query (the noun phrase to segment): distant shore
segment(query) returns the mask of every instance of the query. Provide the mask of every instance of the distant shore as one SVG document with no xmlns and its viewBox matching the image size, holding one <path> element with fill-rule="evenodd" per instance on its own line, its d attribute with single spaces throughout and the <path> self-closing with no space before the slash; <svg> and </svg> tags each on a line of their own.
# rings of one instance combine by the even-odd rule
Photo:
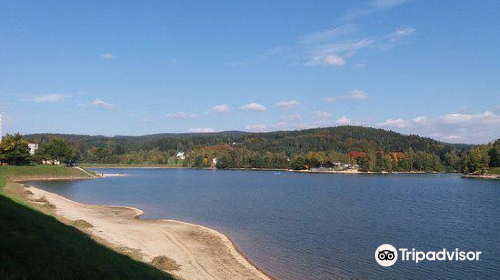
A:
<svg viewBox="0 0 500 280">
<path fill-rule="evenodd" d="M 446 173 L 444 172 L 437 172 L 415 171 L 388 172 L 384 171 L 380 172 L 363 171 L 359 171 L 359 169 L 346 169 L 342 170 L 328 169 L 319 169 L 297 170 L 291 169 L 269 168 L 230 168 L 226 169 L 204 168 L 200 168 L 203 170 L 223 170 L 252 171 L 265 171 L 288 172 L 306 173 L 329 174 L 390 174 L 429 174 Z M 109 169 L 118 169 L 122 168 L 125 169 L 129 168 L 150 169 L 199 169 L 197 168 L 173 165 L 169 165 L 125 164 L 82 164 L 79 166 L 86 168 Z"/>
<path fill-rule="evenodd" d="M 220 279 L 225 280 L 240 279 L 271 280 L 272 278 L 254 265 L 243 255 L 226 235 L 212 229 L 198 225 L 172 220 L 144 220 L 139 218 L 144 212 L 139 209 L 131 207 L 95 205 L 79 203 L 50 192 L 30 186 L 12 182 L 16 186 L 11 188 L 17 197 L 48 214 L 52 215 L 64 223 L 71 225 L 88 234 L 97 241 L 137 260 L 148 263 L 181 279 L 192 280 L 213 280 Z M 57 178 L 40 176 L 29 180 L 80 179 L 85 179 L 81 177 Z"/>
<path fill-rule="evenodd" d="M 465 174 L 461 176 L 463 177 L 462 178 L 482 179 L 487 179 L 500 180 L 500 175 L 477 175 L 469 174 Z"/>
</svg>

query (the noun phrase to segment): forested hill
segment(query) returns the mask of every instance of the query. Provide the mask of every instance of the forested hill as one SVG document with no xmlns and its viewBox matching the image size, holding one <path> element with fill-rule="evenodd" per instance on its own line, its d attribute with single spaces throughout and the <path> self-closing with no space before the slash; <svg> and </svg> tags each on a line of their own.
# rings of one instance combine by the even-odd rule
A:
<svg viewBox="0 0 500 280">
<path fill-rule="evenodd" d="M 79 135 L 47 134 L 38 134 L 26 135 L 28 141 L 43 144 L 54 138 L 64 139 L 75 151 L 75 156 L 80 162 L 99 163 L 137 163 L 178 164 L 200 166 L 210 166 L 213 158 L 219 158 L 217 166 L 221 168 L 241 167 L 286 168 L 296 168 L 316 166 L 334 162 L 359 164 L 369 169 L 374 169 L 384 161 L 383 169 L 399 170 L 441 170 L 447 167 L 451 169 L 459 169 L 461 152 L 472 148 L 468 145 L 454 145 L 415 135 L 405 135 L 381 129 L 357 126 L 339 126 L 337 127 L 311 129 L 296 131 L 282 131 L 262 133 L 253 133 L 234 131 L 216 133 L 160 134 L 141 136 L 116 136 L 112 137 Z M 176 158 L 177 152 L 185 152 L 186 159 Z M 387 161 L 392 161 L 389 168 Z"/>
</svg>

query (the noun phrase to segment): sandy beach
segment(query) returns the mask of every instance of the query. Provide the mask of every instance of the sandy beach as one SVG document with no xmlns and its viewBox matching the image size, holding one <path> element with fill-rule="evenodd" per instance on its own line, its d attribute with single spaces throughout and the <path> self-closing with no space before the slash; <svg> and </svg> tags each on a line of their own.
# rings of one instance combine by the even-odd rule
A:
<svg viewBox="0 0 500 280">
<path fill-rule="evenodd" d="M 173 275 L 180 279 L 191 280 L 205 280 L 272 279 L 248 261 L 239 251 L 227 236 L 209 228 L 193 224 L 172 220 L 143 220 L 139 218 L 143 213 L 140 209 L 129 207 L 93 205 L 79 203 L 49 192 L 30 186 L 24 185 L 25 200 L 32 205 L 45 208 L 45 211 L 67 224 L 74 226 L 87 233 L 95 240 L 112 248 L 117 251 L 128 255 L 137 260 L 148 263 Z"/>
</svg>

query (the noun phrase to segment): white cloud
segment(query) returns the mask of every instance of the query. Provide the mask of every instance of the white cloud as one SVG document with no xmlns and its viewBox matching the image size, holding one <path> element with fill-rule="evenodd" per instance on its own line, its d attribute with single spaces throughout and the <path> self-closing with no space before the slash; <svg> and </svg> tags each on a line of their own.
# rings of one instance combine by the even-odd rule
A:
<svg viewBox="0 0 500 280">
<path fill-rule="evenodd" d="M 316 111 L 312 112 L 314 118 L 318 120 L 319 119 L 327 119 L 331 118 L 332 114 L 327 112 L 319 111 Z"/>
<path fill-rule="evenodd" d="M 409 120 L 397 119 L 387 119 L 386 121 L 379 123 L 377 123 L 377 126 L 395 128 L 413 128 L 415 127 L 427 125 L 429 122 L 429 118 L 425 116 L 421 116 Z"/>
<path fill-rule="evenodd" d="M 284 122 L 290 122 L 297 121 L 301 120 L 302 116 L 298 114 L 295 114 L 291 115 L 283 116 L 282 119 Z"/>
<path fill-rule="evenodd" d="M 329 97 L 325 98 L 325 101 L 328 103 L 332 103 L 336 101 L 337 100 L 366 100 L 370 98 L 368 93 L 364 92 L 366 91 L 358 90 L 353 90 L 349 92 L 348 92 L 337 97 Z"/>
<path fill-rule="evenodd" d="M 314 66 L 318 65 L 327 66 L 342 66 L 346 63 L 344 58 L 336 54 L 328 54 L 324 55 L 315 55 L 310 61 L 306 63 L 306 66 Z"/>
<path fill-rule="evenodd" d="M 414 28 L 410 28 L 406 27 L 408 28 L 397 28 L 391 35 L 391 36 L 396 37 L 401 37 L 408 36 L 414 34 L 415 30 Z"/>
<path fill-rule="evenodd" d="M 103 108 L 107 110 L 111 110 L 114 109 L 115 106 L 112 104 L 106 102 L 100 99 L 95 99 L 91 104 L 95 106 Z"/>
<path fill-rule="evenodd" d="M 497 115 L 489 111 L 485 111 L 484 113 L 476 114 L 449 114 L 442 117 L 440 119 L 444 121 L 445 123 L 450 124 L 473 123 L 481 122 L 482 123 L 489 123 L 500 124 L 500 116 Z"/>
<path fill-rule="evenodd" d="M 383 122 L 377 123 L 377 126 L 392 128 L 405 128 L 409 126 L 409 122 L 408 120 L 398 119 L 388 119 Z"/>
<path fill-rule="evenodd" d="M 343 116 L 337 120 L 337 123 L 340 125 L 349 125 L 353 123 L 352 120 L 351 120 L 345 116 Z"/>
<path fill-rule="evenodd" d="M 442 140 L 446 141 L 455 142 L 463 141 L 465 138 L 461 136 L 455 135 L 444 135 L 446 136 L 442 136 L 441 139 Z"/>
<path fill-rule="evenodd" d="M 391 129 L 395 129 L 401 132 L 422 135 L 445 141 L 475 143 L 483 143 L 491 141 L 500 137 L 500 116 L 488 111 L 477 114 L 467 114 L 457 113 L 449 114 L 435 118 L 431 118 L 424 116 L 418 117 L 411 119 L 388 119 L 377 124 L 377 126 Z"/>
<path fill-rule="evenodd" d="M 415 33 L 416 29 L 409 27 L 405 27 L 403 28 L 398 28 L 393 32 L 387 35 L 382 37 L 376 47 L 381 50 L 384 51 L 388 50 L 396 46 L 401 44 L 401 40 L 405 37 L 411 36 Z"/>
<path fill-rule="evenodd" d="M 182 111 L 179 112 L 166 114 L 167 119 L 168 118 L 183 119 L 195 118 L 198 116 L 195 114 L 189 114 Z"/>
<path fill-rule="evenodd" d="M 103 53 L 99 54 L 102 58 L 107 59 L 113 59 L 117 57 L 111 53 L 107 52 L 108 53 Z"/>
<path fill-rule="evenodd" d="M 264 112 L 266 111 L 266 107 L 260 104 L 256 103 L 248 103 L 250 104 L 246 104 L 240 107 L 242 110 L 255 111 L 260 112 Z"/>
<path fill-rule="evenodd" d="M 229 112 L 230 109 L 228 105 L 226 104 L 220 104 L 222 105 L 217 105 L 212 108 L 212 111 L 216 113 L 224 113 Z"/>
<path fill-rule="evenodd" d="M 334 40 L 330 42 L 320 44 L 316 46 L 312 46 L 309 56 L 312 57 L 305 64 L 305 66 L 342 66 L 346 64 L 346 58 L 352 56 L 359 50 L 367 48 L 374 44 L 375 40 L 370 38 L 363 38 L 365 39 L 338 40 Z"/>
<path fill-rule="evenodd" d="M 376 41 L 372 38 L 364 38 L 362 39 L 357 39 L 342 41 L 334 41 L 327 44 L 320 45 L 320 48 L 317 49 L 317 53 L 324 55 L 334 53 L 343 53 L 347 56 L 351 56 L 355 51 L 369 47 L 373 45 Z"/>
<path fill-rule="evenodd" d="M 350 36 L 323 36 L 324 40 L 320 42 L 304 44 L 300 47 L 307 52 L 306 55 L 310 59 L 303 65 L 308 66 L 342 66 L 347 63 L 346 59 L 355 56 L 359 51 L 371 49 L 382 51 L 388 50 L 400 44 L 402 39 L 415 33 L 415 29 L 410 27 L 401 27 L 388 34 L 376 36 L 368 36 L 364 38 L 357 37 L 350 34 Z M 361 68 L 366 66 L 366 62 L 361 62 L 356 65 L 355 68 Z M 327 31 L 322 32 L 325 33 L 329 33 Z"/>
<path fill-rule="evenodd" d="M 46 94 L 48 95 L 43 95 L 37 96 L 33 98 L 25 99 L 27 101 L 38 103 L 39 103 L 60 102 L 65 100 L 67 97 L 67 95 L 65 94 Z"/>
<path fill-rule="evenodd" d="M 473 119 L 473 115 L 457 113 L 455 114 L 449 114 L 441 117 L 442 120 L 447 123 L 456 123 L 467 122 Z"/>
<path fill-rule="evenodd" d="M 341 96 L 340 98 L 344 99 L 359 100 L 364 100 L 369 99 L 369 95 L 365 92 L 361 90 L 353 90 Z"/>
<path fill-rule="evenodd" d="M 298 124 L 296 125 L 296 129 L 307 129 L 316 128 L 319 126 L 317 125 L 306 123 L 302 123 L 304 124 Z"/>
<path fill-rule="evenodd" d="M 411 120 L 414 123 L 420 125 L 425 125 L 427 122 L 428 124 L 429 118 L 425 116 L 419 116 L 421 117 L 417 117 Z"/>
<path fill-rule="evenodd" d="M 268 50 L 267 51 L 248 60 L 230 62 L 228 66 L 241 66 L 257 64 L 267 59 L 280 55 L 283 60 L 291 59 L 293 64 L 307 66 L 342 66 L 347 64 L 347 60 L 363 50 L 371 49 L 374 50 L 387 50 L 399 44 L 401 38 L 411 35 L 415 32 L 415 29 L 410 27 L 401 27 L 388 34 L 373 34 L 363 35 L 363 30 L 359 30 L 358 25 L 349 22 L 340 25 L 328 28 L 300 36 L 294 43 L 287 45 L 279 45 Z M 343 16 L 342 20 L 349 20 L 379 12 L 386 11 L 411 1 L 412 0 L 376 0 L 366 4 L 359 8 L 350 11 Z M 364 62 L 356 64 L 355 68 L 361 68 L 367 65 Z"/>
<path fill-rule="evenodd" d="M 194 133 L 212 133 L 217 131 L 211 128 L 206 127 L 204 128 L 193 128 L 189 129 L 189 132 Z"/>
<path fill-rule="evenodd" d="M 255 132 L 263 132 L 267 131 L 267 126 L 262 124 L 256 124 L 254 125 L 250 125 L 245 127 L 245 130 Z"/>
<path fill-rule="evenodd" d="M 281 101 L 275 104 L 275 107 L 286 109 L 291 108 L 293 108 L 301 104 L 301 103 L 295 100 L 292 100 L 288 101 Z"/>
</svg>

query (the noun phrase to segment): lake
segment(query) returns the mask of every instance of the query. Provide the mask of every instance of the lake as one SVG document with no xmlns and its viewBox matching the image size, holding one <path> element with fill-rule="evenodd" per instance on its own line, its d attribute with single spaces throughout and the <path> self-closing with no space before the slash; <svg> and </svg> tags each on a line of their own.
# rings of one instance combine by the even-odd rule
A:
<svg viewBox="0 0 500 280">
<path fill-rule="evenodd" d="M 144 219 L 169 218 L 204 225 L 226 233 L 252 262 L 278 279 L 288 280 L 355 279 L 497 279 L 500 274 L 500 181 L 490 180 L 464 179 L 455 174 L 404 174 L 384 175 L 308 174 L 287 172 L 174 169 L 107 169 L 98 171 L 106 173 L 125 173 L 129 176 L 80 181 L 54 182 L 35 182 L 29 183 L 73 200 L 87 203 L 132 206 L 145 210 Z M 397 248 L 414 248 L 420 251 L 441 250 L 482 251 L 479 261 L 425 261 L 418 263 L 397 261 L 392 267 L 381 267 L 375 260 L 375 251 L 379 245 L 388 243 Z"/>
</svg>

